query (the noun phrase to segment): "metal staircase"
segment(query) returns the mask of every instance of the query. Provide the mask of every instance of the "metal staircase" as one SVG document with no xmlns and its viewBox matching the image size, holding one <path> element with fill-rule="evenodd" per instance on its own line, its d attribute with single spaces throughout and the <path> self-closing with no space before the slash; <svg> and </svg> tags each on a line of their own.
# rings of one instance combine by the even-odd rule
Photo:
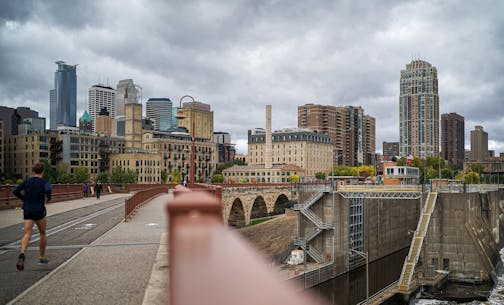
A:
<svg viewBox="0 0 504 305">
<path fill-rule="evenodd" d="M 312 210 L 309 208 L 312 206 L 324 195 L 324 190 L 320 190 L 313 195 L 303 204 L 296 204 L 294 207 L 295 210 L 299 210 L 303 216 L 307 218 L 311 222 L 316 226 L 307 234 L 303 237 L 299 238 L 294 241 L 294 245 L 299 246 L 312 258 L 318 263 L 323 263 L 325 260 L 323 255 L 314 247 L 309 245 L 310 242 L 324 230 L 333 229 L 333 225 L 329 223 L 325 223 L 320 216 L 319 216 Z"/>
<path fill-rule="evenodd" d="M 323 191 L 320 191 L 316 193 L 307 200 L 306 203 L 302 204 L 295 204 L 294 206 L 294 210 L 308 209 L 322 197 L 324 193 Z"/>
<path fill-rule="evenodd" d="M 313 247 L 308 245 L 303 239 L 297 239 L 294 241 L 294 245 L 299 246 L 311 257 L 318 263 L 324 263 L 325 261 L 324 257 L 323 256 L 318 250 Z"/>
<path fill-rule="evenodd" d="M 332 229 L 332 224 L 326 223 L 324 223 L 320 217 L 311 210 L 306 208 L 302 208 L 300 211 L 300 212 L 320 229 Z"/>
<path fill-rule="evenodd" d="M 427 199 L 420 218 L 414 235 L 412 240 L 408 255 L 405 260 L 399 282 L 399 291 L 408 291 L 410 287 L 415 267 L 419 257 L 423 243 L 423 241 L 426 235 L 432 213 L 434 209 L 437 198 L 437 192 L 429 192 Z"/>
</svg>

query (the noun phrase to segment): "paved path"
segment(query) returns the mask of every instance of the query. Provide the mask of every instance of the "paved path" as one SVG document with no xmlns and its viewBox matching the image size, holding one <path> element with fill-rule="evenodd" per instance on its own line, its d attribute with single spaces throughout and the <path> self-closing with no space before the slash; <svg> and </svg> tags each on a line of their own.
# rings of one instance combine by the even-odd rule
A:
<svg viewBox="0 0 504 305">
<path fill-rule="evenodd" d="M 84 248 L 74 256 L 8 304 L 165 304 L 168 271 L 166 238 L 167 224 L 165 209 L 166 203 L 172 195 L 160 195 L 137 210 L 136 214 L 128 223 L 122 222 L 93 243 L 93 246 Z"/>
<path fill-rule="evenodd" d="M 106 200 L 110 200 L 118 198 L 127 198 L 133 195 L 131 194 L 113 193 L 115 194 L 108 194 L 103 196 L 102 195 L 100 199 L 96 199 L 96 197 L 91 197 L 59 202 L 50 203 L 46 204 L 47 214 L 49 216 L 54 215 L 87 206 L 97 204 L 101 202 Z M 2 228 L 17 224 L 22 223 L 23 214 L 21 208 L 14 208 L 16 209 L 0 210 L 0 228 Z"/>
</svg>

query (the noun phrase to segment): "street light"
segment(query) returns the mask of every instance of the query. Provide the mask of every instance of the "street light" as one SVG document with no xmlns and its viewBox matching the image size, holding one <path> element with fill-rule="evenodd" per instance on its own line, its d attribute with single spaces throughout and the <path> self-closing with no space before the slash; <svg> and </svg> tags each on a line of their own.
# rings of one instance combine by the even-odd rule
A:
<svg viewBox="0 0 504 305">
<path fill-rule="evenodd" d="M 186 117 L 182 110 L 182 102 L 184 98 L 190 98 L 192 101 L 190 109 L 191 109 L 191 117 L 190 121 L 191 131 L 191 148 L 190 163 L 189 184 L 189 188 L 193 188 L 194 187 L 195 165 L 195 123 L 193 118 L 194 112 L 194 110 L 193 105 L 195 101 L 193 97 L 189 95 L 185 95 L 180 98 L 179 103 L 179 108 L 177 112 L 176 118 L 179 120 L 187 118 Z"/>
<path fill-rule="evenodd" d="M 358 250 L 350 249 L 351 252 L 355 253 L 364 258 L 365 258 L 366 266 L 366 297 L 365 304 L 367 304 L 369 297 L 369 268 L 368 253 L 359 251 Z"/>
</svg>

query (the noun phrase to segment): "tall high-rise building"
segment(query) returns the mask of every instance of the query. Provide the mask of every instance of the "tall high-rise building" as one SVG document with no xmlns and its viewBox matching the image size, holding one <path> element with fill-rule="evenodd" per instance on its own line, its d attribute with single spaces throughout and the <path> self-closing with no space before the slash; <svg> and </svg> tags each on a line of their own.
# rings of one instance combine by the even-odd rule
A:
<svg viewBox="0 0 504 305">
<path fill-rule="evenodd" d="M 57 61 L 58 68 L 55 74 L 54 89 L 50 91 L 50 130 L 56 130 L 58 126 L 63 126 L 76 127 L 77 119 L 77 80 L 76 71 L 77 65 L 68 65 L 63 61 Z"/>
<path fill-rule="evenodd" d="M 140 97 L 141 97 L 140 93 L 141 87 L 135 84 L 132 79 L 127 79 L 118 81 L 115 99 L 115 113 L 114 118 L 118 116 L 125 116 L 125 103 L 133 103 L 135 104 L 140 102 Z M 127 91 L 128 100 L 126 101 L 124 97 Z"/>
<path fill-rule="evenodd" d="M 91 86 L 88 90 L 88 112 L 94 122 L 93 127 L 93 131 L 96 131 L 96 119 L 102 109 L 105 107 L 111 118 L 115 118 L 115 102 L 116 90 L 111 87 L 98 84 Z"/>
<path fill-rule="evenodd" d="M 202 138 L 211 140 L 213 137 L 213 113 L 209 104 L 204 103 L 196 101 L 194 102 L 187 102 L 183 103 L 181 111 L 185 117 L 178 120 L 178 127 L 185 127 L 188 131 L 189 134 L 192 134 L 192 124 L 195 128 L 194 134 L 195 138 Z"/>
<path fill-rule="evenodd" d="M 424 159 L 428 157 L 437 157 L 439 154 L 439 105 L 438 86 L 437 69 L 428 62 L 421 60 L 413 60 L 408 64 L 406 64 L 406 70 L 401 70 L 400 81 L 399 114 L 400 150 L 400 156 L 403 157 L 411 155 Z"/>
<path fill-rule="evenodd" d="M 441 154 L 443 159 L 449 162 L 449 164 L 456 164 L 462 167 L 464 162 L 465 146 L 465 134 L 464 117 L 456 113 L 450 113 L 448 114 L 441 114 Z"/>
<path fill-rule="evenodd" d="M 316 131 L 330 136 L 334 147 L 333 157 L 334 164 L 355 166 L 363 164 L 370 165 L 374 164 L 375 146 L 375 118 L 364 114 L 364 109 L 360 107 L 346 106 L 334 106 L 326 105 L 306 104 L 298 107 L 298 128 L 309 128 Z"/>
<path fill-rule="evenodd" d="M 0 120 L 3 120 L 4 124 L 4 132 L 5 136 L 24 134 L 34 132 L 41 132 L 45 131 L 46 125 L 45 118 L 39 116 L 38 112 L 30 109 L 29 107 L 21 107 L 13 108 L 2 106 L 0 106 Z"/>
<path fill-rule="evenodd" d="M 471 144 L 470 161 L 474 161 L 479 162 L 483 161 L 488 158 L 488 133 L 484 131 L 482 126 L 477 125 L 474 130 L 470 132 Z"/>
<path fill-rule="evenodd" d="M 172 114 L 173 116 L 172 107 L 172 101 L 168 98 L 149 98 L 146 104 L 146 116 L 154 121 L 154 130 L 167 131 L 172 127 Z"/>
</svg>

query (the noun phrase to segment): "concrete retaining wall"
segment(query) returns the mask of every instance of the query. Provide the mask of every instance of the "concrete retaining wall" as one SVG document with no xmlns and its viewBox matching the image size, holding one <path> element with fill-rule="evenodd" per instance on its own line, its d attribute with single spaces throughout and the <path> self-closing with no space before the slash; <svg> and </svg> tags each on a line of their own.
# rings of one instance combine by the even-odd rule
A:
<svg viewBox="0 0 504 305">
<path fill-rule="evenodd" d="M 409 246 L 413 235 L 408 234 L 408 230 L 415 230 L 419 217 L 421 200 L 417 199 L 366 199 L 364 201 L 364 251 L 369 252 L 369 262 L 375 261 Z M 327 230 L 318 235 L 311 243 L 320 252 L 327 258 L 331 257 L 334 246 L 334 270 L 335 276 L 349 271 L 348 261 L 349 251 L 349 211 L 350 199 L 342 197 L 339 193 L 325 193 L 323 197 L 310 208 L 326 222 L 334 224 L 334 237 L 332 230 Z M 300 236 L 306 236 L 316 227 L 300 214 L 299 221 Z"/>
<path fill-rule="evenodd" d="M 499 204 L 504 196 L 503 191 L 483 193 L 439 193 L 435 208 L 429 226 L 417 270 L 423 276 L 429 278 L 436 274 L 436 270 L 445 269 L 450 271 L 450 279 L 473 282 L 488 281 L 494 270 L 500 266 L 500 257 L 497 244 L 500 239 L 500 221 L 498 216 L 502 214 Z"/>
</svg>

